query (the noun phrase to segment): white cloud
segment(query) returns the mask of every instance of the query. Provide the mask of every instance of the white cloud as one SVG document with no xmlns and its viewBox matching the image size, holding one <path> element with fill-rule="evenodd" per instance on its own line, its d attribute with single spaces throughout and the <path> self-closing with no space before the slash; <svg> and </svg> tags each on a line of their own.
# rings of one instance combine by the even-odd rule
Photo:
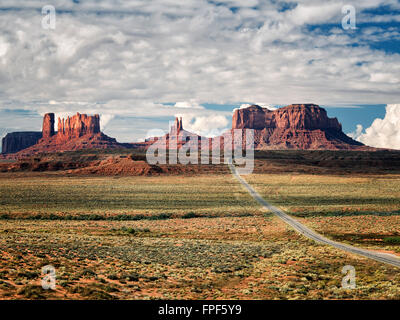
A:
<svg viewBox="0 0 400 320">
<path fill-rule="evenodd" d="M 212 114 L 200 116 L 193 114 L 187 114 L 183 115 L 179 114 L 175 115 L 178 117 L 182 116 L 183 128 L 188 131 L 195 133 L 202 136 L 208 137 L 212 137 L 220 135 L 223 132 L 228 129 L 228 127 L 230 124 L 226 116 L 215 114 Z"/>
<path fill-rule="evenodd" d="M 261 103 L 256 103 L 252 104 L 242 104 L 237 108 L 234 109 L 233 112 L 238 109 L 244 109 L 250 107 L 252 105 L 257 105 L 263 108 L 265 108 L 272 111 L 277 109 L 277 107 L 275 107 L 269 104 Z"/>
<path fill-rule="evenodd" d="M 100 123 L 101 131 L 104 131 L 106 128 L 109 122 L 114 118 L 115 118 L 115 114 L 111 114 L 103 113 L 101 114 L 100 115 Z"/>
<path fill-rule="evenodd" d="M 238 109 L 243 109 L 247 108 L 251 106 L 251 104 L 242 104 L 238 107 L 240 108 L 235 108 L 233 111 L 233 112 Z"/>
<path fill-rule="evenodd" d="M 370 76 L 370 81 L 372 82 L 376 82 L 391 83 L 395 84 L 400 82 L 399 77 L 389 73 L 372 73 Z"/>
<path fill-rule="evenodd" d="M 5 41 L 3 37 L 0 37 L 0 57 L 4 56 L 7 52 L 9 48 L 9 43 Z"/>
<path fill-rule="evenodd" d="M 400 104 L 392 104 L 386 106 L 386 114 L 384 119 L 375 119 L 371 126 L 362 133 L 362 126 L 358 124 L 356 132 L 354 132 L 352 136 L 361 142 L 369 146 L 375 147 L 396 149 L 400 149 Z"/>
<path fill-rule="evenodd" d="M 174 106 L 174 107 L 179 108 L 198 109 L 204 109 L 204 107 L 202 106 L 194 100 L 190 100 L 190 101 L 177 102 Z"/>
<path fill-rule="evenodd" d="M 263 108 L 265 108 L 269 110 L 277 110 L 277 107 L 275 107 L 269 104 L 261 103 L 255 103 L 258 105 Z"/>
<path fill-rule="evenodd" d="M 195 101 L 199 104 L 206 102 L 269 101 L 275 104 L 289 104 L 295 101 L 314 101 L 322 104 L 343 102 L 350 103 L 379 103 L 398 100 L 398 75 L 400 71 L 400 55 L 389 55 L 362 45 L 355 47 L 351 44 L 370 38 L 390 40 L 398 36 L 398 32 L 380 28 L 364 33 L 362 28 L 356 32 L 350 33 L 341 29 L 341 1 L 299 1 L 296 7 L 280 12 L 281 3 L 264 1 L 225 1 L 219 5 L 203 0 L 174 1 L 148 0 L 123 1 L 109 0 L 86 1 L 78 4 L 65 0 L 57 0 L 52 2 L 58 12 L 56 30 L 42 30 L 40 10 L 44 1 L 29 1 L 29 5 L 20 1 L 3 0 L 0 8 L 19 8 L 24 10 L 0 10 L 0 26 L 2 30 L 0 76 L 2 80 L 2 99 L 17 100 L 26 103 L 39 100 L 64 100 L 108 103 L 112 100 L 147 102 Z M 338 27 L 331 34 L 305 28 L 307 24 L 337 23 Z M 383 4 L 395 5 L 393 1 L 376 0 L 357 3 L 357 11 Z M 235 6 L 236 10 L 230 10 L 228 6 Z"/>
<path fill-rule="evenodd" d="M 378 26 L 347 32 L 341 28 L 341 6 L 344 1 L 300 0 L 297 5 L 282 11 L 282 2 L 253 0 L 245 1 L 234 0 L 214 2 L 203 0 L 135 0 L 131 1 L 111 0 L 88 0 L 75 4 L 69 0 L 51 0 L 58 13 L 56 30 L 44 30 L 41 26 L 43 0 L 22 1 L 2 0 L 0 6 L 0 79 L 1 83 L 0 108 L 25 108 L 42 114 L 46 112 L 65 113 L 100 113 L 109 118 L 113 115 L 142 118 L 172 117 L 177 110 L 198 111 L 197 117 L 207 116 L 199 111 L 205 103 L 233 104 L 239 101 L 267 101 L 274 105 L 284 105 L 296 102 L 312 101 L 318 104 L 332 105 L 336 104 L 397 103 L 399 99 L 400 54 L 391 54 L 368 47 L 369 42 L 398 39 L 399 30 Z M 370 21 L 370 17 L 362 14 L 362 10 L 386 4 L 398 9 L 397 0 L 369 0 L 356 3 L 361 21 Z M 308 29 L 309 24 L 328 24 L 334 25 L 329 33 L 320 28 Z M 374 20 L 395 21 L 397 16 L 383 15 Z M 163 104 L 176 101 L 175 108 Z"/>
<path fill-rule="evenodd" d="M 356 129 L 355 131 L 347 134 L 350 137 L 355 140 L 358 140 L 361 135 L 362 135 L 363 131 L 363 126 L 361 124 L 357 124 Z"/>
</svg>

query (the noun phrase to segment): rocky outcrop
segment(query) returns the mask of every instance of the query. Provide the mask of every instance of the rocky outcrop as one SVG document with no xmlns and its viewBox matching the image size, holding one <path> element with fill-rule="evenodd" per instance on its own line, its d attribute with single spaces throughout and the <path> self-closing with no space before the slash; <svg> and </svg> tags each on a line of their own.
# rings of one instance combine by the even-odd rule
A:
<svg viewBox="0 0 400 320">
<path fill-rule="evenodd" d="M 150 137 L 146 139 L 144 143 L 139 144 L 135 144 L 135 146 L 140 147 L 147 149 L 156 142 L 160 149 L 165 148 L 168 150 L 180 149 L 183 145 L 188 148 L 196 147 L 200 150 L 203 146 L 202 141 L 205 145 L 208 141 L 208 146 L 211 146 L 212 139 L 200 136 L 194 133 L 188 131 L 183 128 L 182 117 L 176 117 L 173 123 L 170 128 L 169 132 L 163 136 L 159 137 Z"/>
<path fill-rule="evenodd" d="M 91 116 L 84 114 L 77 114 L 71 117 L 64 119 L 58 118 L 58 132 L 54 131 L 54 113 L 49 113 L 44 116 L 42 132 L 40 135 L 41 139 L 30 145 L 17 153 L 15 157 L 22 157 L 41 153 L 58 152 L 71 151 L 85 149 L 102 149 L 126 147 L 131 147 L 131 144 L 120 144 L 113 138 L 109 137 L 100 131 L 100 115 L 95 115 Z"/>
<path fill-rule="evenodd" d="M 42 137 L 42 132 L 14 132 L 12 133 L 8 133 L 2 140 L 2 154 L 8 154 L 15 153 L 19 151 L 29 147 L 36 144 Z"/>
<path fill-rule="evenodd" d="M 257 130 L 267 129 L 271 128 L 308 130 L 323 129 L 329 129 L 341 131 L 342 129 L 341 125 L 336 118 L 332 119 L 328 117 L 325 109 L 313 104 L 294 104 L 273 111 L 256 105 L 253 105 L 244 109 L 236 109 L 233 116 L 232 125 L 232 129 L 238 129 L 249 128 Z"/>
<path fill-rule="evenodd" d="M 254 141 L 255 149 L 298 149 L 361 150 L 372 150 L 342 133 L 342 126 L 336 118 L 329 118 L 325 109 L 313 104 L 294 104 L 275 110 L 271 110 L 255 105 L 242 109 L 235 110 L 232 121 L 232 129 L 254 129 Z M 49 113 L 44 116 L 42 133 L 38 132 L 25 132 L 8 134 L 3 140 L 3 153 L 17 153 L 17 157 L 41 153 L 70 151 L 84 149 L 101 149 L 127 147 L 131 148 L 135 147 L 148 148 L 153 142 L 161 139 L 160 143 L 165 141 L 168 148 L 179 148 L 188 141 L 201 146 L 201 142 L 208 141 L 206 148 L 216 147 L 222 147 L 232 134 L 231 130 L 214 139 L 202 137 L 184 130 L 182 123 L 182 118 L 176 118 L 168 134 L 162 137 L 147 139 L 144 143 L 128 144 L 122 144 L 100 132 L 100 115 L 91 116 L 79 113 L 65 119 L 58 119 L 58 132 L 54 131 L 54 113 Z M 245 142 L 244 136 L 242 140 L 243 146 Z"/>
<path fill-rule="evenodd" d="M 175 121 L 173 127 L 170 129 L 174 130 L 175 133 L 178 134 L 183 130 L 182 119 L 182 117 L 179 118 L 179 120 L 177 116 L 175 119 Z"/>
<path fill-rule="evenodd" d="M 275 128 L 276 126 L 275 120 L 273 116 L 273 112 L 268 109 L 255 105 L 249 106 L 251 107 L 240 109 L 235 109 L 232 120 L 232 129 L 243 129 L 247 128 L 257 130 L 261 130 L 265 128 Z"/>
<path fill-rule="evenodd" d="M 54 113 L 47 113 L 46 115 L 45 113 L 43 120 L 42 133 L 42 137 L 45 139 L 47 139 L 51 137 L 55 134 L 54 127 Z"/>
<path fill-rule="evenodd" d="M 93 116 L 89 116 L 85 114 L 80 114 L 78 113 L 72 117 L 68 117 L 65 119 L 58 118 L 58 129 L 57 136 L 58 140 L 67 141 L 74 138 L 78 138 L 87 135 L 95 135 L 100 133 L 100 116 L 97 114 Z"/>
<path fill-rule="evenodd" d="M 277 127 L 281 129 L 288 129 L 311 130 L 321 129 L 322 130 L 329 130 L 342 131 L 342 127 L 337 118 L 329 118 L 325 109 L 313 104 L 295 104 L 297 105 L 292 105 L 276 110 L 276 119 Z"/>
<path fill-rule="evenodd" d="M 254 129 L 255 149 L 327 149 L 332 150 L 361 149 L 365 147 L 362 144 L 350 138 L 342 132 L 342 126 L 336 118 L 328 118 L 326 110 L 314 104 L 294 104 L 275 110 L 271 110 L 254 105 L 244 109 L 236 109 L 233 116 L 232 123 L 232 129 Z"/>
</svg>

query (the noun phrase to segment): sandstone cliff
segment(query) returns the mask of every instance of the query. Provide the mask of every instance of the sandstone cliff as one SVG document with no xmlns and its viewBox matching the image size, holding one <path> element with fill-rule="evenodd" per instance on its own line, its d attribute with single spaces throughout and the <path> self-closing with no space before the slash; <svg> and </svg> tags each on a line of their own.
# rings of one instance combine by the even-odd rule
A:
<svg viewBox="0 0 400 320">
<path fill-rule="evenodd" d="M 57 136 L 58 140 L 65 141 L 75 138 L 81 137 L 85 135 L 94 135 L 100 133 L 100 118 L 98 114 L 93 116 L 89 116 L 85 114 L 80 114 L 78 113 L 72 117 L 68 117 L 65 119 L 58 118 L 58 129 Z"/>
<path fill-rule="evenodd" d="M 42 137 L 37 144 L 32 145 L 25 149 L 18 152 L 16 155 L 18 157 L 41 153 L 71 151 L 83 149 L 102 149 L 124 147 L 129 147 L 128 144 L 120 144 L 113 138 L 108 137 L 100 131 L 100 116 L 98 115 L 89 116 L 85 114 L 77 114 L 71 117 L 64 119 L 58 118 L 58 131 L 55 133 L 54 126 L 55 122 L 53 113 L 49 113 L 45 115 L 43 120 Z"/>
<path fill-rule="evenodd" d="M 326 110 L 314 104 L 294 104 L 272 111 L 268 109 L 255 105 L 249 107 L 244 109 L 236 109 L 233 116 L 232 125 L 232 129 L 236 129 L 249 128 L 257 130 L 267 129 L 269 128 L 310 130 L 321 129 L 332 129 L 340 132 L 342 129 L 341 125 L 336 118 L 328 118 Z"/>
<path fill-rule="evenodd" d="M 2 154 L 12 154 L 36 144 L 42 137 L 42 132 L 14 132 L 12 133 L 8 133 L 2 140 Z"/>
<path fill-rule="evenodd" d="M 47 139 L 51 137 L 55 134 L 54 127 L 54 113 L 47 113 L 46 115 L 45 113 L 43 120 L 42 133 L 42 137 L 45 139 Z"/>
<path fill-rule="evenodd" d="M 254 129 L 255 143 L 255 149 L 324 149 L 335 150 L 356 149 L 360 150 L 365 148 L 362 144 L 350 138 L 342 132 L 342 126 L 336 118 L 328 118 L 326 110 L 314 104 L 294 104 L 273 111 L 256 105 L 243 109 L 235 109 L 232 121 L 232 129 Z"/>
<path fill-rule="evenodd" d="M 244 109 L 235 110 L 232 121 L 232 129 L 254 129 L 254 137 L 255 149 L 309 149 L 314 150 L 318 149 L 341 150 L 372 150 L 342 133 L 342 126 L 336 118 L 329 118 L 325 109 L 313 104 L 294 104 L 273 111 L 254 105 Z M 140 147 L 147 148 L 157 139 L 165 139 L 168 147 L 179 148 L 188 141 L 200 145 L 201 137 L 183 129 L 182 118 L 176 119 L 169 133 L 156 139 L 147 139 L 144 143 L 128 144 L 122 144 L 100 132 L 100 115 L 90 116 L 78 113 L 65 119 L 58 119 L 58 131 L 55 133 L 54 126 L 55 122 L 53 113 L 49 113 L 44 116 L 42 133 L 38 132 L 29 132 L 8 134 L 3 140 L 3 152 L 8 153 L 18 152 L 17 157 L 40 153 L 69 151 L 82 149 L 97 148 L 103 149 L 125 147 Z M 210 145 L 205 148 L 211 148 L 213 143 L 218 142 L 222 148 L 227 135 L 231 135 L 232 131 L 228 131 L 220 137 L 212 138 L 203 138 Z"/>
</svg>

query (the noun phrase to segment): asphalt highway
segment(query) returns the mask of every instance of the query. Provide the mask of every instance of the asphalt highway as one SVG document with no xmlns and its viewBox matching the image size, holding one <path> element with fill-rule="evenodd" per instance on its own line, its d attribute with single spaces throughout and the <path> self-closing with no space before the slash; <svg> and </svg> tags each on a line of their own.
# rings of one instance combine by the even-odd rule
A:
<svg viewBox="0 0 400 320">
<path fill-rule="evenodd" d="M 400 258 L 392 254 L 382 253 L 360 248 L 345 244 L 333 241 L 319 234 L 302 224 L 292 217 L 288 215 L 278 208 L 270 204 L 266 201 L 245 181 L 243 177 L 239 175 L 235 167 L 229 162 L 229 167 L 232 173 L 247 190 L 254 199 L 266 209 L 273 213 L 297 231 L 306 237 L 319 243 L 326 244 L 345 251 L 368 258 L 397 267 L 400 267 Z"/>
</svg>

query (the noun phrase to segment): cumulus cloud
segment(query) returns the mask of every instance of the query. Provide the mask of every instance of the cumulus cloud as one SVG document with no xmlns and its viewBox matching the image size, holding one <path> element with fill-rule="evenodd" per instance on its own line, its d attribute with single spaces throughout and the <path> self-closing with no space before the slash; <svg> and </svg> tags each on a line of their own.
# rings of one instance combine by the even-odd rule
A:
<svg viewBox="0 0 400 320">
<path fill-rule="evenodd" d="M 0 128 L 0 142 L 4 136 L 5 138 L 5 136 L 7 133 L 5 128 Z"/>
<path fill-rule="evenodd" d="M 274 105 L 282 105 L 294 102 L 311 101 L 320 104 L 398 103 L 400 96 L 399 88 L 400 56 L 369 47 L 370 42 L 398 40 L 398 29 L 379 26 L 380 22 L 397 21 L 394 14 L 384 14 L 374 17 L 375 27 L 361 27 L 354 32 L 345 31 L 341 27 L 343 1 L 301 0 L 295 2 L 251 0 L 247 1 L 232 0 L 224 1 L 190 0 L 185 1 L 141 0 L 130 1 L 112 0 L 89 0 L 85 1 L 55 0 L 50 2 L 57 10 L 56 30 L 44 30 L 41 25 L 41 7 L 47 3 L 41 0 L 24 1 L 2 0 L 0 4 L 0 77 L 1 83 L 0 108 L 25 108 L 42 114 L 46 112 L 67 113 L 101 113 L 106 119 L 109 115 L 143 118 L 170 117 L 179 110 L 200 110 L 205 103 L 234 104 L 240 101 L 267 101 Z M 383 6 L 398 10 L 398 0 L 369 0 L 357 2 L 358 21 L 374 21 L 363 10 Z M 174 109 L 164 104 L 176 102 Z"/>
<path fill-rule="evenodd" d="M 242 104 L 237 108 L 233 109 L 233 112 L 238 109 L 244 109 L 250 107 L 252 105 L 257 105 L 263 108 L 265 108 L 272 111 L 277 109 L 278 108 L 269 104 L 261 103 L 254 103 L 252 104 Z"/>
<path fill-rule="evenodd" d="M 108 123 L 114 118 L 115 118 L 115 114 L 100 113 L 100 126 L 102 131 L 104 131 L 107 127 Z"/>
<path fill-rule="evenodd" d="M 189 100 L 191 101 L 187 101 L 177 102 L 174 106 L 174 107 L 179 108 L 198 109 L 204 109 L 204 107 L 200 105 L 197 101 L 193 100 Z"/>
<path fill-rule="evenodd" d="M 400 56 L 370 49 L 367 42 L 368 38 L 389 40 L 399 38 L 395 30 L 377 28 L 365 35 L 363 29 L 350 33 L 340 28 L 342 1 L 296 1 L 297 5 L 282 10 L 283 1 L 225 1 L 220 4 L 205 0 L 187 1 L 138 0 L 134 1 L 96 0 L 77 3 L 65 0 L 51 1 L 58 12 L 56 30 L 45 30 L 40 27 L 42 1 L 29 1 L 29 5 L 20 1 L 3 0 L 0 6 L 0 25 L 3 32 L 0 41 L 0 77 L 2 81 L 2 98 L 28 103 L 40 100 L 64 100 L 108 103 L 112 100 L 146 102 L 188 101 L 194 98 L 197 102 L 270 101 L 275 104 L 285 104 L 294 101 L 315 101 L 322 104 L 341 102 L 371 103 L 399 99 L 398 85 L 400 70 Z M 358 12 L 384 4 L 395 6 L 395 1 L 373 0 L 357 3 Z M 322 32 L 320 28 L 308 29 L 308 25 L 323 25 L 327 23 L 338 24 L 331 32 Z"/>
<path fill-rule="evenodd" d="M 192 114 L 187 114 L 183 116 L 180 114 L 175 115 L 178 117 L 182 116 L 183 128 L 188 131 L 195 133 L 202 136 L 208 137 L 212 137 L 217 136 L 228 129 L 229 121 L 226 116 L 215 114 L 216 113 L 207 115 L 199 116 Z"/>
<path fill-rule="evenodd" d="M 271 110 L 271 111 L 279 109 L 276 107 L 268 104 L 260 103 L 255 103 L 258 105 L 262 107 L 263 108 L 265 108 Z"/>
<path fill-rule="evenodd" d="M 400 104 L 392 104 L 386 106 L 386 116 L 382 119 L 375 119 L 371 126 L 363 132 L 363 128 L 361 125 L 357 125 L 357 129 L 351 136 L 357 140 L 369 146 L 383 148 L 400 149 Z"/>
<path fill-rule="evenodd" d="M 251 106 L 251 104 L 242 104 L 239 106 L 240 107 L 235 109 L 243 109 L 247 108 Z"/>
<path fill-rule="evenodd" d="M 356 140 L 360 139 L 359 138 L 363 133 L 363 126 L 361 124 L 357 124 L 356 129 L 355 131 L 347 134 L 350 137 Z"/>
</svg>

